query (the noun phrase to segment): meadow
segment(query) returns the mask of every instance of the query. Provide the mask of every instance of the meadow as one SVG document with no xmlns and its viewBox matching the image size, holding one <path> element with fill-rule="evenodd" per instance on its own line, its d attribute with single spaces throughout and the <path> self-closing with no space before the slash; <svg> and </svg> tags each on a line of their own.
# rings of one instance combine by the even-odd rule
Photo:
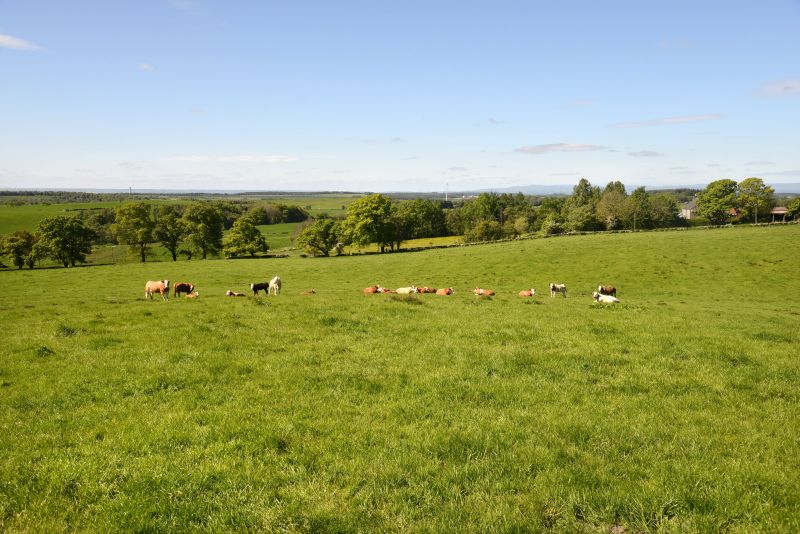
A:
<svg viewBox="0 0 800 534">
<path fill-rule="evenodd" d="M 409 253 L 323 258 L 284 258 L 151 263 L 0 272 L 0 450 L 0 531 L 267 531 L 364 532 L 374 531 L 489 532 L 535 531 L 602 532 L 787 532 L 800 530 L 800 361 L 797 347 L 800 340 L 800 225 L 549 238 Z M 196 283 L 200 299 L 142 300 L 145 280 L 166 279 Z M 453 297 L 362 295 L 361 288 L 376 283 L 392 288 L 414 284 L 456 288 Z M 282 295 L 268 298 L 229 298 L 222 295 L 277 274 L 284 280 Z M 617 285 L 621 305 L 593 305 L 589 294 L 600 283 Z M 547 297 L 546 285 L 553 280 L 567 283 L 568 299 Z M 498 291 L 495 298 L 475 298 L 470 290 L 477 285 Z M 520 300 L 516 292 L 534 286 L 539 296 Z"/>
</svg>

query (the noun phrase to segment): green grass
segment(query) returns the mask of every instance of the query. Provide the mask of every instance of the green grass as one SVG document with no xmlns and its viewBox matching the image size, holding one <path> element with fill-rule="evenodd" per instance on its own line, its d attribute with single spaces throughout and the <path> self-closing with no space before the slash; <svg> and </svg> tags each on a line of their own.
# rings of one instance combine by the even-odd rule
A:
<svg viewBox="0 0 800 534">
<path fill-rule="evenodd" d="M 632 532 L 787 532 L 800 530 L 800 403 L 798 226 L 565 237 L 400 254 L 312 259 L 301 258 L 137 264 L 0 273 L 0 332 L 0 530 L 7 531 L 522 531 L 607 531 L 616 524 Z M 143 301 L 145 280 L 194 281 L 201 295 L 198 300 Z M 453 297 L 361 295 L 361 288 L 375 282 L 392 288 L 412 284 L 456 287 Z M 246 291 L 250 282 L 267 280 L 276 273 L 284 279 L 284 293 L 276 298 L 226 298 L 224 290 Z M 622 304 L 610 307 L 592 305 L 589 294 L 599 282 L 617 285 Z M 544 297 L 548 281 L 566 282 L 569 299 Z M 477 299 L 469 292 L 476 284 L 498 291 L 494 299 Z M 517 298 L 516 291 L 533 285 L 541 294 L 531 301 Z"/>
</svg>

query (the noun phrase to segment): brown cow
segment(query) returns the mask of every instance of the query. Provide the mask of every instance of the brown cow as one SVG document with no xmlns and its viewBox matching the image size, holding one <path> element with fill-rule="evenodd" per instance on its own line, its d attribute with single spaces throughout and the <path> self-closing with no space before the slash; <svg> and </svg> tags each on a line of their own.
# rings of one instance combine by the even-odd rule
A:
<svg viewBox="0 0 800 534">
<path fill-rule="evenodd" d="M 436 295 L 452 295 L 454 291 L 453 288 L 441 288 L 443 289 L 439 289 L 436 291 Z"/>
<path fill-rule="evenodd" d="M 519 292 L 519 296 L 522 297 L 532 297 L 536 295 L 536 293 L 535 289 L 531 288 L 532 289 L 523 290 Z"/>
<path fill-rule="evenodd" d="M 380 293 L 395 294 L 397 293 L 397 291 L 392 289 L 386 288 L 380 288 L 379 291 Z"/>
<path fill-rule="evenodd" d="M 616 297 L 617 289 L 613 286 L 607 286 L 599 285 L 597 291 L 600 295 L 607 295 L 611 296 Z"/>
<path fill-rule="evenodd" d="M 159 281 L 147 281 L 145 289 L 145 298 L 152 300 L 153 296 L 153 293 L 159 293 L 165 301 L 168 300 L 169 294 L 169 280 L 163 280 Z"/>
<path fill-rule="evenodd" d="M 173 294 L 176 298 L 181 293 L 191 294 L 194 290 L 194 286 L 192 283 L 180 282 L 174 285 Z"/>
<path fill-rule="evenodd" d="M 362 291 L 364 295 L 374 294 L 377 293 L 381 292 L 381 287 L 378 285 L 372 285 L 374 286 L 365 287 Z"/>
<path fill-rule="evenodd" d="M 425 286 L 423 287 L 418 287 L 417 290 L 418 293 L 425 293 L 434 294 L 438 291 L 436 290 L 438 289 L 426 286 Z"/>
<path fill-rule="evenodd" d="M 475 295 L 480 296 L 493 296 L 495 295 L 495 291 L 487 289 L 476 287 L 474 290 Z"/>
</svg>

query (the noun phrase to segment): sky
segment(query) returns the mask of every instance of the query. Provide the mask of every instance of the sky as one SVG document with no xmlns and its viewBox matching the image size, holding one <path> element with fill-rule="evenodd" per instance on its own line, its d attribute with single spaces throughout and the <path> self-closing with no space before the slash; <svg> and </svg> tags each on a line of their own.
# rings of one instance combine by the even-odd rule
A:
<svg viewBox="0 0 800 534">
<path fill-rule="evenodd" d="M 800 0 L 616 1 L 326 1 L 148 0 L 126 1 L 0 0 L 0 188 L 68 188 L 404 191 L 453 191 L 535 185 L 575 184 L 581 176 L 600 186 L 612 180 L 648 186 L 703 184 L 722 178 L 762 177 L 769 183 L 800 182 Z"/>
</svg>

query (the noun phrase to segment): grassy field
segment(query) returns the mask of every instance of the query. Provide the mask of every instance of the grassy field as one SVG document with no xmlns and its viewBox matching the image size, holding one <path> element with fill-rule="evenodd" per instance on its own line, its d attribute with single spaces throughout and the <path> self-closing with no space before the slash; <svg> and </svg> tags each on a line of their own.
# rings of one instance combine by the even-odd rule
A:
<svg viewBox="0 0 800 534">
<path fill-rule="evenodd" d="M 0 272 L 0 451 L 0 531 L 446 531 L 787 532 L 800 530 L 800 361 L 797 347 L 800 340 L 800 226 L 564 237 L 412 253 L 352 257 L 197 261 Z M 141 299 L 145 280 L 165 278 L 196 283 L 201 298 L 149 302 Z M 453 297 L 361 295 L 361 287 L 375 283 L 394 288 L 412 283 L 457 288 Z M 250 282 L 267 280 L 276 273 L 284 279 L 283 295 L 267 298 L 226 298 L 225 289 L 245 291 Z M 622 304 L 608 307 L 591 304 L 589 293 L 600 283 L 616 284 Z M 568 299 L 544 296 L 549 281 L 566 282 Z M 479 300 L 469 292 L 476 284 L 498 291 L 496 298 Z M 516 292 L 533 285 L 541 294 L 533 300 L 518 299 Z"/>
</svg>

